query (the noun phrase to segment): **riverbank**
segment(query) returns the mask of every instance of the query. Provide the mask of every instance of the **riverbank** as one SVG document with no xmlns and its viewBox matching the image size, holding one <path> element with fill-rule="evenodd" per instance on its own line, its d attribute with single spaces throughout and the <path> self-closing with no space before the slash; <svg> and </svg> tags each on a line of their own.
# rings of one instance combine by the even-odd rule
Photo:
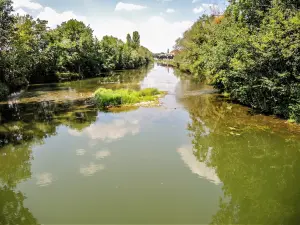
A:
<svg viewBox="0 0 300 225">
<path fill-rule="evenodd" d="M 46 83 L 75 80 L 94 77 L 105 71 L 135 69 L 148 64 L 154 60 L 151 51 L 141 45 L 142 38 L 137 30 L 128 35 L 125 42 L 113 36 L 103 36 L 102 39 L 97 39 L 92 28 L 81 21 L 73 19 L 63 22 L 56 27 L 50 28 L 47 21 L 25 15 L 18 15 L 14 13 L 13 5 L 12 1 L 1 1 L 1 8 L 3 16 L 2 20 L 6 22 L 4 27 L 0 49 L 0 99 L 6 98 L 9 94 L 18 92 L 32 84 Z"/>
<path fill-rule="evenodd" d="M 208 84 L 215 88 L 219 91 L 220 95 L 222 95 L 226 101 L 231 101 L 237 104 L 239 104 L 248 107 L 253 110 L 254 113 L 261 113 L 265 115 L 270 115 L 270 112 L 266 111 L 262 111 L 259 107 L 256 107 L 246 102 L 241 101 L 233 97 L 231 93 L 226 91 L 221 87 L 217 86 L 213 81 Z M 162 66 L 175 68 L 179 70 L 184 73 L 191 75 L 194 79 L 196 79 L 200 76 L 191 73 L 191 72 L 187 67 L 182 65 L 174 60 L 156 60 L 157 63 Z M 299 123 L 299 121 L 293 117 L 289 118 L 279 113 L 277 114 L 272 113 L 271 115 L 277 116 L 280 119 L 282 119 L 290 123 Z M 203 76 L 202 79 L 198 80 L 200 82 L 205 82 L 205 78 Z"/>
<path fill-rule="evenodd" d="M 216 88 L 227 94 L 232 100 L 248 106 L 262 113 L 274 115 L 300 123 L 300 81 L 299 77 L 300 71 L 299 63 L 300 55 L 300 32 L 300 6 L 299 1 L 285 2 L 287 1 L 265 1 L 254 4 L 249 0 L 244 1 L 231 1 L 223 15 L 212 15 L 199 18 L 177 41 L 175 47 L 179 50 L 174 59 L 180 69 L 189 70 L 193 76 L 197 77 L 201 80 L 206 80 Z"/>
</svg>

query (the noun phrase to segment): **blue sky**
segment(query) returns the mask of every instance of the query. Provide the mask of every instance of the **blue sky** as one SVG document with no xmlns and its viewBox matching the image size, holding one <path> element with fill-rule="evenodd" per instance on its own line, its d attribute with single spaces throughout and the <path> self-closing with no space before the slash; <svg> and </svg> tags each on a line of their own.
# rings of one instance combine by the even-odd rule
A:
<svg viewBox="0 0 300 225">
<path fill-rule="evenodd" d="M 227 0 L 14 0 L 15 13 L 24 14 L 31 14 L 34 18 L 38 17 L 49 21 L 49 26 L 53 28 L 62 22 L 73 18 L 84 22 L 92 27 L 96 36 L 100 38 L 105 35 L 112 35 L 125 41 L 126 34 L 131 33 L 136 30 L 140 32 L 142 44 L 154 52 L 166 51 L 168 48 L 172 49 L 176 39 L 181 36 L 183 32 L 189 28 L 201 15 L 205 13 L 209 14 L 214 9 L 221 11 L 226 7 Z"/>
</svg>

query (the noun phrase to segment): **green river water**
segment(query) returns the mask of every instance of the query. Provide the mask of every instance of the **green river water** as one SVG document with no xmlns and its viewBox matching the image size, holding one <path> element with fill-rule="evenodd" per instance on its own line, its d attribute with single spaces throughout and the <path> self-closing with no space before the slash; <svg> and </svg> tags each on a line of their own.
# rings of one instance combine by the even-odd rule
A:
<svg viewBox="0 0 300 225">
<path fill-rule="evenodd" d="M 13 97 L 7 102 L 0 103 L 0 224 L 172 224 L 300 224 L 300 127 L 275 118 L 251 113 L 248 108 L 222 100 L 210 87 L 193 82 L 190 78 L 170 68 L 155 65 L 139 70 L 114 72 L 111 76 L 59 84 L 32 86 L 25 92 Z M 89 99 L 94 91 L 101 86 L 112 88 L 130 88 L 135 89 L 154 87 L 169 93 L 161 100 L 161 106 L 133 108 L 124 110 L 120 109 L 113 112 L 101 112 L 95 108 Z"/>
</svg>

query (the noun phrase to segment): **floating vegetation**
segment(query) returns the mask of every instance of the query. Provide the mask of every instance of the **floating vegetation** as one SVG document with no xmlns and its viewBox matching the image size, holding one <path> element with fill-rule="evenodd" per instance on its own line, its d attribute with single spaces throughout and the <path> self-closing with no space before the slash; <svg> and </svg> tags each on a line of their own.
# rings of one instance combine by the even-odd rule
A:
<svg viewBox="0 0 300 225">
<path fill-rule="evenodd" d="M 98 106 L 102 108 L 106 108 L 120 106 L 133 106 L 138 104 L 147 105 L 149 105 L 144 103 L 146 102 L 157 102 L 158 98 L 162 96 L 164 93 L 155 88 L 149 88 L 138 91 L 126 89 L 120 89 L 116 90 L 101 88 L 100 88 L 95 92 L 94 97 Z"/>
</svg>

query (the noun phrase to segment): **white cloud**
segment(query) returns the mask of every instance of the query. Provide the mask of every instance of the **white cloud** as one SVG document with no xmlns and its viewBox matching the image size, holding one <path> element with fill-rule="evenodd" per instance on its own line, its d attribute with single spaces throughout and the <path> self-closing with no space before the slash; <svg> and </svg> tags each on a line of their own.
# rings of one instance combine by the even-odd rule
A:
<svg viewBox="0 0 300 225">
<path fill-rule="evenodd" d="M 18 9 L 13 12 L 14 15 L 18 15 L 17 14 L 21 16 L 27 15 L 28 13 L 24 10 L 21 8 Z"/>
<path fill-rule="evenodd" d="M 117 4 L 115 8 L 115 11 L 123 11 L 121 10 L 127 11 L 142 10 L 147 8 L 146 6 L 133 4 L 120 2 L 118 3 Z"/>
<path fill-rule="evenodd" d="M 194 7 L 193 11 L 196 15 L 197 14 L 204 12 L 204 8 L 200 6 L 201 7 L 195 8 Z"/>
<path fill-rule="evenodd" d="M 141 36 L 141 44 L 149 49 L 154 52 L 158 52 L 165 51 L 169 48 L 170 50 L 174 46 L 176 39 L 181 36 L 183 32 L 190 28 L 193 23 L 192 21 L 186 21 L 170 22 L 165 19 L 161 16 L 153 16 L 146 20 L 138 21 L 135 22 L 119 18 L 108 18 L 104 19 L 100 18 L 90 18 L 89 22 L 91 26 L 94 30 L 95 35 L 99 38 L 103 37 L 105 35 L 112 35 L 121 39 L 125 40 L 127 33 L 131 33 L 134 31 L 138 31 Z"/>
<path fill-rule="evenodd" d="M 38 18 L 49 21 L 48 22 L 49 26 L 53 28 L 65 21 L 67 21 L 71 19 L 76 19 L 83 22 L 87 23 L 87 21 L 86 17 L 82 16 L 75 15 L 72 11 L 67 11 L 60 13 L 57 12 L 53 9 L 49 7 L 45 7 L 37 16 L 37 18 Z"/>
<path fill-rule="evenodd" d="M 197 7 L 193 9 L 193 11 L 195 14 L 204 13 L 209 13 L 216 12 L 220 11 L 220 7 L 219 6 L 215 4 L 210 4 L 205 3 L 201 4 L 197 9 Z"/>
<path fill-rule="evenodd" d="M 217 5 L 213 4 L 209 4 L 203 3 L 202 6 L 207 9 L 219 7 Z"/>
<path fill-rule="evenodd" d="M 141 36 L 142 44 L 144 45 L 154 52 L 158 52 L 165 51 L 169 48 L 171 49 L 175 43 L 176 39 L 181 36 L 183 32 L 187 30 L 192 25 L 191 21 L 170 22 L 159 16 L 153 16 L 147 21 L 141 24 L 139 29 Z"/>
<path fill-rule="evenodd" d="M 200 1 L 201 0 L 193 0 L 192 3 L 196 3 Z"/>
<path fill-rule="evenodd" d="M 15 9 L 22 8 L 26 8 L 34 10 L 42 9 L 44 7 L 38 3 L 34 2 L 31 0 L 14 0 L 13 2 L 13 6 Z"/>
<path fill-rule="evenodd" d="M 173 9 L 169 8 L 165 11 L 168 13 L 174 13 L 176 11 Z"/>
<path fill-rule="evenodd" d="M 192 25 L 192 21 L 182 21 L 172 22 L 168 21 L 161 16 L 152 16 L 145 20 L 131 19 L 126 19 L 122 18 L 117 15 L 103 16 L 87 16 L 87 17 L 78 15 L 72 11 L 59 12 L 52 8 L 48 7 L 44 7 L 32 0 L 18 0 L 14 3 L 17 8 L 16 13 L 23 15 L 32 11 L 24 9 L 30 7 L 36 9 L 34 15 L 38 15 L 34 18 L 39 18 L 48 21 L 49 27 L 53 28 L 65 21 L 72 19 L 76 19 L 90 25 L 93 30 L 94 28 L 94 35 L 100 38 L 106 35 L 111 35 L 121 39 L 125 40 L 127 33 L 131 33 L 134 31 L 139 31 L 141 38 L 141 44 L 150 49 L 151 51 L 156 52 L 166 51 L 167 48 L 172 49 L 176 39 L 182 35 L 182 33 Z M 119 2 L 116 7 L 116 11 L 123 10 L 138 10 L 145 9 L 146 6 L 130 4 Z M 171 8 L 166 11 L 170 13 L 174 11 Z"/>
</svg>

